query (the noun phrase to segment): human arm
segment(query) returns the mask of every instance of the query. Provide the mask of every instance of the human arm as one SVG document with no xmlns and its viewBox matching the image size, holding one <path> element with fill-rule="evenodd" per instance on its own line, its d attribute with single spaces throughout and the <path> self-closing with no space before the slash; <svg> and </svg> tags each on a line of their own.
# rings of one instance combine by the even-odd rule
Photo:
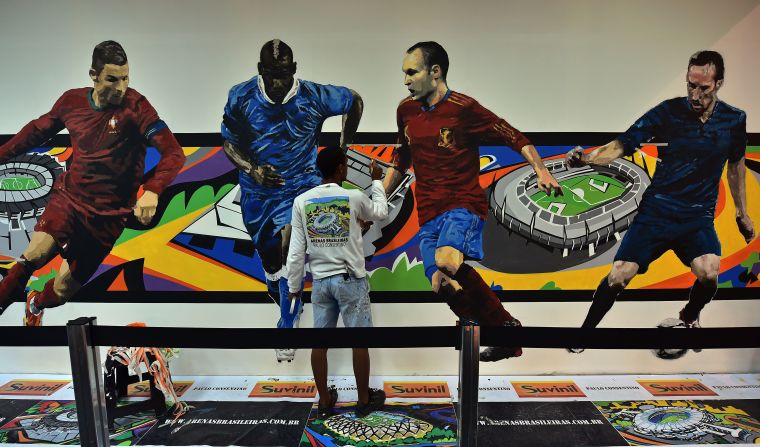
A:
<svg viewBox="0 0 760 447">
<path fill-rule="evenodd" d="M 538 189 L 548 195 L 552 195 L 559 196 L 563 195 L 562 188 L 554 177 L 545 166 L 540 156 L 535 148 L 531 143 L 527 145 L 523 146 L 520 152 L 534 170 L 537 176 L 537 183 Z"/>
<path fill-rule="evenodd" d="M 162 121 L 158 121 L 152 129 L 156 129 L 149 138 L 150 144 L 158 150 L 161 155 L 159 162 L 156 166 L 153 175 L 142 185 L 143 193 L 138 199 L 133 211 L 139 222 L 146 226 L 153 218 L 157 208 L 159 196 L 174 179 L 184 165 L 185 157 L 183 150 L 172 133 Z"/>
<path fill-rule="evenodd" d="M 304 271 L 306 247 L 306 239 L 302 212 L 303 206 L 300 199 L 296 198 L 292 207 L 291 226 L 291 233 L 288 251 L 287 266 L 287 273 L 289 293 L 289 298 L 292 300 L 300 296 Z"/>
<path fill-rule="evenodd" d="M 372 180 L 370 191 L 371 199 L 362 193 L 358 207 L 358 214 L 357 216 L 360 221 L 376 221 L 385 219 L 388 215 L 388 208 L 386 192 L 380 179 L 382 178 L 382 170 L 373 159 L 369 167 Z"/>
<path fill-rule="evenodd" d="M 31 148 L 37 147 L 45 142 L 63 129 L 64 125 L 60 117 L 60 107 L 64 97 L 62 96 L 49 112 L 28 123 L 12 138 L 0 147 L 0 163 L 4 163 Z"/>
<path fill-rule="evenodd" d="M 225 139 L 223 146 L 224 151 L 229 160 L 239 169 L 247 174 L 261 185 L 268 187 L 276 187 L 284 185 L 284 180 L 272 165 L 256 165 L 253 161 L 247 154 L 236 145 Z"/>
<path fill-rule="evenodd" d="M 160 158 L 151 175 L 142 186 L 144 193 L 138 198 L 133 211 L 138 220 L 146 226 L 151 221 L 155 214 L 158 203 L 158 197 L 175 178 L 184 165 L 185 155 L 177 140 L 164 121 L 160 119 L 157 113 L 145 96 L 139 98 L 136 104 L 136 115 L 140 133 L 147 142 L 159 152 Z"/>
<path fill-rule="evenodd" d="M 284 185 L 284 180 L 272 165 L 259 165 L 252 159 L 247 150 L 251 140 L 251 133 L 250 126 L 239 104 L 240 96 L 234 87 L 229 93 L 227 102 L 225 106 L 221 126 L 221 133 L 224 140 L 223 149 L 228 159 L 241 171 L 245 173 L 260 185 L 273 188 Z"/>
<path fill-rule="evenodd" d="M 730 191 L 735 205 L 736 213 L 736 221 L 740 232 L 748 244 L 753 239 L 755 235 L 753 223 L 747 212 L 746 189 L 746 165 L 745 161 L 747 144 L 746 125 L 746 114 L 742 112 L 735 127 L 731 131 L 731 135 L 730 150 L 728 158 L 727 171 L 727 179 Z"/>
<path fill-rule="evenodd" d="M 349 144 L 353 143 L 355 135 L 359 125 L 363 111 L 363 101 L 360 95 L 355 90 L 350 90 L 353 100 L 350 108 L 347 113 L 343 114 L 341 135 L 340 138 L 340 146 L 345 150 Z"/>
<path fill-rule="evenodd" d="M 478 103 L 474 100 L 470 100 L 466 105 L 466 119 L 467 133 L 477 140 L 476 147 L 485 142 L 494 142 L 507 145 L 514 150 L 519 152 L 533 169 L 537 176 L 537 185 L 538 189 L 548 195 L 562 195 L 562 188 L 544 164 L 534 145 L 529 141 L 527 137 L 509 123 Z"/>
<path fill-rule="evenodd" d="M 566 158 L 566 162 L 569 167 L 579 167 L 591 164 L 598 165 L 607 165 L 616 159 L 625 155 L 625 150 L 623 144 L 618 139 L 599 147 L 588 153 L 579 145 L 567 153 Z"/>
<path fill-rule="evenodd" d="M 566 162 L 569 167 L 579 167 L 589 165 L 607 165 L 618 158 L 631 155 L 639 148 L 640 144 L 648 141 L 662 133 L 663 129 L 667 127 L 669 112 L 666 102 L 662 102 L 641 117 L 622 134 L 614 140 L 587 153 L 579 145 L 566 154 Z"/>
<path fill-rule="evenodd" d="M 729 187 L 736 210 L 736 221 L 740 232 L 747 243 L 751 242 L 755 235 L 753 223 L 747 212 L 746 199 L 746 172 L 745 159 L 743 156 L 740 160 L 733 162 L 729 162 L 727 166 L 727 178 Z"/>
<path fill-rule="evenodd" d="M 397 140 L 398 146 L 393 150 L 392 159 L 392 165 L 386 169 L 385 176 L 383 180 L 383 185 L 387 197 L 389 195 L 398 188 L 406 171 L 410 168 L 412 163 L 411 156 L 411 151 L 406 136 L 405 129 L 405 125 L 398 110 L 397 111 Z"/>
</svg>

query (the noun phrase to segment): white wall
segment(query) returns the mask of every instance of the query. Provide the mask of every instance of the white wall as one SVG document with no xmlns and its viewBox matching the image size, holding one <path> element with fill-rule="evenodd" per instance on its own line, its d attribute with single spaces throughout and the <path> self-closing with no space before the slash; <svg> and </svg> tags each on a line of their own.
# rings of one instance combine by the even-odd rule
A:
<svg viewBox="0 0 760 447">
<path fill-rule="evenodd" d="M 42 0 L 0 0 L 0 134 L 13 134 L 30 119 L 44 113 L 65 89 L 86 85 L 92 47 L 101 40 L 114 39 L 123 43 L 131 62 L 132 86 L 146 94 L 175 132 L 218 132 L 221 113 L 229 87 L 254 75 L 260 47 L 265 41 L 278 36 L 293 46 L 301 78 L 350 86 L 362 94 L 367 105 L 360 131 L 394 131 L 395 106 L 405 94 L 400 67 L 405 48 L 420 40 L 437 40 L 448 49 L 452 63 L 449 79 L 452 88 L 472 95 L 524 131 L 608 132 L 624 130 L 636 117 L 665 98 L 684 94 L 684 72 L 689 55 L 699 49 L 710 48 L 722 51 L 727 61 L 727 76 L 722 98 L 748 111 L 748 131 L 760 133 L 760 90 L 755 84 L 760 48 L 760 9 L 758 0 L 698 0 L 682 1 L 636 0 L 438 1 L 260 0 L 256 1 L 134 0 L 121 2 Z M 338 120 L 331 121 L 325 131 L 338 131 Z"/>
<path fill-rule="evenodd" d="M 92 47 L 103 39 L 116 39 L 124 45 L 130 58 L 132 86 L 147 95 L 175 132 L 216 132 L 229 87 L 253 75 L 260 47 L 267 40 L 278 36 L 293 46 L 301 77 L 321 82 L 348 85 L 361 93 L 367 104 L 360 131 L 393 131 L 395 106 L 404 94 L 400 65 L 405 48 L 419 40 L 437 39 L 449 50 L 452 62 L 449 78 L 452 88 L 470 94 L 524 131 L 610 132 L 624 129 L 641 113 L 666 97 L 683 95 L 685 66 L 690 53 L 707 47 L 723 52 L 728 64 L 722 98 L 748 111 L 748 131 L 760 133 L 760 89 L 756 85 L 760 39 L 760 3 L 756 1 L 616 1 L 604 0 L 550 1 L 415 2 L 387 1 L 262 1 L 132 0 L 125 2 L 0 0 L 0 134 L 12 134 L 30 119 L 46 111 L 64 89 L 86 85 Z M 523 358 L 481 367 L 482 374 L 730 372 L 759 371 L 760 350 L 707 351 L 672 362 L 659 361 L 645 351 L 591 351 L 576 357 L 559 350 L 527 350 Z M 82 315 L 98 315 L 101 325 L 144 321 L 153 326 L 271 327 L 276 319 L 275 306 L 194 304 L 178 305 L 71 304 L 48 312 L 45 324 L 60 324 Z M 272 351 L 186 350 L 173 367 L 176 374 L 309 374 L 307 355 L 301 354 L 293 365 L 276 365 Z M 454 350 L 406 350 L 373 350 L 373 372 L 380 374 L 456 374 L 458 361 Z M 68 372 L 68 353 L 62 349 L 0 348 L 0 372 Z M 376 325 L 438 325 L 454 323 L 446 305 L 386 304 L 373 306 Z M 589 303 L 518 303 L 509 307 L 528 326 L 578 326 Z M 663 317 L 674 316 L 683 303 L 624 303 L 617 304 L 605 321 L 606 326 L 654 327 Z M 760 301 L 721 301 L 710 304 L 702 322 L 708 326 L 760 326 Z M 331 353 L 331 372 L 350 375 L 348 351 Z M 0 325 L 18 325 L 21 320 L 21 305 L 16 304 L 0 318 Z M 308 327 L 311 317 L 309 305 L 303 319 Z M 336 119 L 323 130 L 337 131 Z"/>
</svg>

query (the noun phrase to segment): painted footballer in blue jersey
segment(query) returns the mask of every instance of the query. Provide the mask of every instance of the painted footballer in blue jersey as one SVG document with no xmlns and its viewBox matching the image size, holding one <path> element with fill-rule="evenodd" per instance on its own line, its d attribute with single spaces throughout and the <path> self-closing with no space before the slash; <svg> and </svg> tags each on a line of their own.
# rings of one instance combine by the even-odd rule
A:
<svg viewBox="0 0 760 447">
<path fill-rule="evenodd" d="M 286 258 L 293 201 L 298 195 L 320 184 L 321 180 L 316 164 L 318 138 L 325 120 L 332 116 L 346 115 L 341 135 L 341 144 L 345 145 L 353 136 L 361 116 L 362 102 L 358 94 L 345 87 L 320 84 L 295 78 L 296 64 L 293 60 L 292 50 L 283 42 L 276 39 L 265 43 L 258 66 L 259 75 L 235 86 L 230 90 L 221 127 L 225 152 L 231 160 L 240 170 L 241 209 L 244 223 L 262 260 L 270 294 L 280 304 L 281 316 L 277 326 L 283 328 L 293 327 L 301 310 L 300 299 L 293 309 L 289 300 L 287 282 L 283 267 Z"/>
<path fill-rule="evenodd" d="M 659 162 L 651 183 L 645 193 L 639 213 L 652 214 L 656 211 L 683 218 L 700 217 L 713 218 L 718 194 L 718 187 L 726 162 L 736 162 L 744 157 L 747 143 L 745 112 L 718 100 L 709 119 L 703 124 L 696 116 L 685 96 L 664 101 L 649 111 L 632 125 L 625 133 L 618 137 L 625 150 L 625 155 L 632 155 L 641 144 L 651 141 L 668 143 L 658 149 Z"/>
<path fill-rule="evenodd" d="M 688 302 L 676 318 L 665 319 L 659 327 L 697 327 L 700 312 L 715 294 L 720 266 L 721 246 L 713 223 L 721 176 L 727 166 L 727 182 L 736 206 L 736 221 L 740 232 L 748 244 L 754 237 L 754 226 L 746 210 L 745 155 L 747 142 L 746 113 L 719 100 L 716 96 L 724 81 L 724 60 L 716 51 L 701 51 L 692 55 L 687 66 L 686 82 L 688 96 L 663 101 L 640 118 L 624 133 L 615 140 L 588 153 L 579 147 L 568 153 L 567 163 L 571 166 L 594 164 L 605 165 L 617 157 L 633 154 L 640 144 L 653 141 L 667 144 L 658 148 L 658 162 L 653 178 L 638 208 L 638 215 L 625 233 L 609 275 L 602 280 L 597 288 L 583 327 L 595 327 L 612 307 L 617 296 L 637 274 L 646 272 L 650 263 L 672 249 L 683 263 L 690 267 L 696 278 L 690 290 Z M 687 350 L 656 350 L 658 357 L 671 359 L 682 356 Z"/>
<path fill-rule="evenodd" d="M 256 246 L 266 245 L 289 222 L 293 199 L 299 194 L 320 184 L 321 178 L 315 165 L 318 136 L 323 123 L 328 117 L 347 114 L 352 105 L 353 97 L 349 88 L 318 84 L 302 80 L 295 80 L 293 87 L 280 105 L 267 97 L 260 75 L 235 86 L 230 91 L 221 130 L 224 139 L 242 149 L 247 150 L 251 159 L 258 165 L 271 165 L 282 177 L 284 185 L 276 187 L 269 187 L 259 184 L 246 172 L 240 170 L 241 206 L 245 224 Z"/>
</svg>

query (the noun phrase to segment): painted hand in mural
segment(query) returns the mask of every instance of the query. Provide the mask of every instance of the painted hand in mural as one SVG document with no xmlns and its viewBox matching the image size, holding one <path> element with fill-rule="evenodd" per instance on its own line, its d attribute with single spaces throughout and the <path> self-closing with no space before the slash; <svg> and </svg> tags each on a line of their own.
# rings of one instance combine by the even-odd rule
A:
<svg viewBox="0 0 760 447">
<path fill-rule="evenodd" d="M 270 187 L 278 187 L 284 185 L 284 181 L 282 177 L 275 169 L 272 165 L 261 165 L 253 168 L 248 174 L 252 176 L 256 182 L 263 186 Z"/>
<path fill-rule="evenodd" d="M 563 194 L 562 188 L 557 181 L 552 175 L 546 167 L 545 167 L 536 171 L 537 177 L 537 184 L 540 191 L 543 192 L 549 196 L 562 196 Z"/>
<path fill-rule="evenodd" d="M 142 196 L 138 199 L 133 211 L 135 216 L 141 224 L 148 225 L 154 216 L 157 208 L 158 200 L 158 195 L 151 191 L 146 190 Z"/>
<path fill-rule="evenodd" d="M 583 147 L 577 146 L 568 152 L 566 156 L 566 163 L 568 167 L 575 168 L 585 166 L 588 162 L 588 157 L 585 155 Z"/>
<path fill-rule="evenodd" d="M 753 223 L 749 216 L 745 214 L 745 215 L 736 217 L 736 221 L 740 232 L 745 239 L 746 243 L 750 243 L 755 237 L 755 233 Z"/>
</svg>

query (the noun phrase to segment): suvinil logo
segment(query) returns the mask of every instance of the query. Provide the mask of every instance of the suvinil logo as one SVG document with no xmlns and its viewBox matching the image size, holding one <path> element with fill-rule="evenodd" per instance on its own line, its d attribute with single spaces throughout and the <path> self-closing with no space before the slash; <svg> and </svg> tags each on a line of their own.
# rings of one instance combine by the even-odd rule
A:
<svg viewBox="0 0 760 447">
<path fill-rule="evenodd" d="M 393 381 L 384 383 L 384 390 L 387 397 L 407 398 L 449 398 L 450 394 L 447 382 L 398 382 Z"/>
<path fill-rule="evenodd" d="M 537 397 L 542 398 L 547 397 L 584 397 L 586 396 L 580 388 L 572 381 L 533 381 L 529 382 L 515 381 L 511 382 L 515 390 L 519 397 Z"/>
<path fill-rule="evenodd" d="M 256 383 L 252 391 L 250 392 L 249 397 L 282 397 L 305 398 L 313 398 L 317 393 L 316 384 L 312 381 L 261 381 Z"/>
<path fill-rule="evenodd" d="M 127 395 L 130 397 L 150 397 L 150 390 L 149 383 L 148 380 L 128 385 Z M 191 388 L 194 381 L 173 381 L 173 387 L 177 397 L 180 397 Z"/>
<path fill-rule="evenodd" d="M 50 396 L 71 382 L 67 380 L 32 380 L 14 379 L 0 387 L 0 394 L 5 395 L 16 395 L 39 396 Z"/>
<path fill-rule="evenodd" d="M 638 383 L 654 396 L 714 396 L 718 394 L 697 380 L 692 379 L 686 380 L 637 380 Z"/>
</svg>

